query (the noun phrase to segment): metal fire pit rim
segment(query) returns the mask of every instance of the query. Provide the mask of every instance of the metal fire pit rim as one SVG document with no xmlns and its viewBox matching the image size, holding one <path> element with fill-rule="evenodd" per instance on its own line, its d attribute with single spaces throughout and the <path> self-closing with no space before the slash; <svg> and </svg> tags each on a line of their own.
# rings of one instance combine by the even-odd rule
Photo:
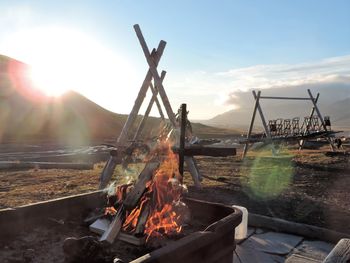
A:
<svg viewBox="0 0 350 263">
<path fill-rule="evenodd" d="M 163 247 L 132 261 L 133 263 L 162 262 L 165 258 L 167 263 L 178 262 L 232 262 L 232 253 L 235 247 L 234 238 L 234 232 L 235 228 L 241 221 L 241 212 L 235 208 L 222 204 L 209 202 L 192 198 L 184 198 L 184 201 L 191 207 L 190 203 L 197 205 L 201 213 L 208 213 L 215 217 L 211 220 L 216 222 L 211 224 L 203 231 L 198 231 L 188 235 L 167 246 Z M 85 209 L 97 208 L 100 203 L 104 201 L 102 190 L 82 194 L 69 196 L 8 209 L 4 209 L 0 210 L 0 230 L 2 234 L 8 234 L 12 236 L 29 226 L 32 219 L 34 222 L 47 220 L 48 216 L 54 216 L 52 211 L 58 210 L 57 215 L 75 215 L 80 213 Z M 192 261 L 193 257 L 197 257 L 197 261 Z M 220 219 L 216 217 L 223 215 Z M 219 215 L 215 215 L 216 211 Z M 185 250 L 188 246 L 189 249 Z"/>
</svg>

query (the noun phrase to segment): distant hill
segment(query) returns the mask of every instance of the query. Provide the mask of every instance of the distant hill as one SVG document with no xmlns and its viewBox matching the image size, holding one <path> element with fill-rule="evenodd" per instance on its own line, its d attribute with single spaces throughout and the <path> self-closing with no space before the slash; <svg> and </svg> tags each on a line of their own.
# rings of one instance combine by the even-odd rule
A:
<svg viewBox="0 0 350 263">
<path fill-rule="evenodd" d="M 0 142 L 54 141 L 66 144 L 86 144 L 93 141 L 98 141 L 116 139 L 120 132 L 126 120 L 127 116 L 111 112 L 101 107 L 78 93 L 71 91 L 58 98 L 47 97 L 33 86 L 28 77 L 28 66 L 21 62 L 5 56 L 0 56 Z M 199 124 L 193 124 L 193 128 L 196 133 L 205 137 L 211 136 L 218 137 L 233 133 L 232 130 L 220 129 Z M 145 129 L 145 134 L 150 134 L 155 132 L 159 126 L 160 122 L 158 118 L 150 117 Z"/>
<path fill-rule="evenodd" d="M 325 85 L 312 85 L 300 87 L 293 87 L 263 90 L 262 94 L 266 96 L 281 96 L 304 97 L 308 97 L 307 88 L 310 88 L 315 97 L 318 91 L 320 94 L 318 105 L 322 115 L 331 117 L 332 126 L 344 129 L 350 129 L 350 86 L 340 84 L 336 86 L 329 86 Z M 233 103 L 240 106 L 238 109 L 228 111 L 216 116 L 214 118 L 201 122 L 207 125 L 211 125 L 219 127 L 232 128 L 247 128 L 250 122 L 254 105 L 254 100 L 251 92 L 240 92 L 236 94 L 237 98 Z M 271 100 L 262 100 L 261 105 L 266 119 L 288 118 L 299 117 L 303 120 L 303 117 L 308 115 L 312 106 L 311 102 L 307 101 Z M 255 123 L 258 128 L 262 126 L 259 115 L 258 114 Z"/>
</svg>

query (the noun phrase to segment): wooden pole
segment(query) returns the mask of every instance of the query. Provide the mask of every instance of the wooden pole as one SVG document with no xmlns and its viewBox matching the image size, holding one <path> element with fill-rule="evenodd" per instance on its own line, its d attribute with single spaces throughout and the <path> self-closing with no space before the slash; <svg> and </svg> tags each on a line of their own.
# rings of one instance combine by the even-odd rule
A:
<svg viewBox="0 0 350 263">
<path fill-rule="evenodd" d="M 269 142 L 271 143 L 272 147 L 272 154 L 275 155 L 276 155 L 276 151 L 272 141 L 272 137 L 270 131 L 267 126 L 266 121 L 264 116 L 259 102 L 257 108 L 259 112 L 264 129 Z M 256 92 L 253 90 L 252 92 L 255 99 L 257 98 Z"/>
<path fill-rule="evenodd" d="M 131 112 L 127 119 L 119 136 L 117 142 L 117 146 L 125 146 L 127 139 L 127 135 L 136 118 L 147 92 L 149 86 L 152 79 L 152 73 L 150 69 L 149 69 L 143 82 Z M 105 188 L 110 180 L 114 172 L 116 166 L 118 162 L 118 158 L 115 156 L 111 156 L 104 167 L 100 177 L 100 182 L 99 189 Z M 157 66 L 164 51 L 166 45 L 166 41 L 160 41 L 157 50 L 152 50 L 152 57 L 150 54 L 150 59 L 152 60 L 154 68 Z"/>
<path fill-rule="evenodd" d="M 154 88 L 151 82 L 150 88 L 153 93 L 154 95 L 155 93 L 155 102 L 158 109 L 158 111 L 163 122 L 165 119 L 165 118 L 159 101 L 157 96 L 158 94 L 158 90 L 155 85 Z M 166 72 L 167 71 L 162 71 L 161 76 L 162 80 L 164 80 L 163 73 L 165 76 Z"/>
<path fill-rule="evenodd" d="M 345 263 L 350 262 L 350 239 L 346 239 L 344 238 L 340 240 L 333 249 L 327 256 L 323 262 L 324 263 Z"/>
<path fill-rule="evenodd" d="M 150 112 L 154 103 L 157 99 L 158 92 L 155 88 L 154 90 L 152 83 L 150 83 L 150 87 L 153 93 L 152 97 L 147 108 L 143 117 L 139 124 L 138 128 L 134 136 L 133 140 L 136 141 L 139 137 L 145 125 L 148 118 Z M 162 71 L 161 77 L 163 82 L 165 77 L 166 73 L 165 71 Z M 162 118 L 162 120 L 164 120 L 164 116 L 159 105 L 159 107 L 158 108 Z"/>
<path fill-rule="evenodd" d="M 266 121 L 261 108 L 259 101 L 258 100 L 257 105 L 258 103 L 257 108 L 259 112 L 261 119 L 265 132 L 267 136 L 267 137 L 271 139 L 271 135 L 266 123 Z M 255 99 L 257 99 L 257 96 L 255 91 L 253 90 L 252 92 Z"/>
<path fill-rule="evenodd" d="M 149 69 L 144 80 L 138 95 L 131 112 L 128 117 L 126 122 L 123 127 L 121 133 L 118 138 L 117 143 L 118 147 L 120 145 L 126 144 L 125 143 L 127 139 L 127 135 L 136 118 L 141 106 L 144 99 L 152 78 L 152 71 Z M 166 41 L 160 41 L 159 45 L 156 52 L 154 56 L 149 55 L 153 63 L 153 66 L 156 68 L 159 62 L 164 50 L 166 45 Z"/>
<path fill-rule="evenodd" d="M 266 96 L 262 96 L 259 98 L 264 99 L 271 99 L 286 100 L 310 100 L 310 98 L 298 97 L 282 97 Z"/>
<path fill-rule="evenodd" d="M 319 110 L 316 102 L 312 94 L 310 89 L 306 90 L 308 91 L 310 98 L 314 106 L 314 107 L 319 119 L 320 119 L 322 125 L 325 131 L 327 131 L 327 128 L 324 121 L 323 116 L 322 116 L 320 111 Z M 329 143 L 332 151 L 335 151 L 335 147 L 334 147 L 333 143 L 330 138 L 327 137 L 327 140 Z"/>
<path fill-rule="evenodd" d="M 178 125 L 176 121 L 175 115 L 172 110 L 171 106 L 166 94 L 160 77 L 157 71 L 156 64 L 153 60 L 151 56 L 148 48 L 143 36 L 140 28 L 138 24 L 137 23 L 134 27 L 135 31 L 140 43 L 145 56 L 150 68 L 148 69 L 151 71 L 151 75 L 152 75 L 155 82 L 155 86 L 156 86 L 162 99 L 163 103 L 170 121 L 174 127 L 177 127 Z"/>
<path fill-rule="evenodd" d="M 184 160 L 185 142 L 186 129 L 187 117 L 187 113 L 186 104 L 182 104 L 181 107 L 181 124 L 179 150 L 179 172 L 183 177 L 184 169 Z"/>
<path fill-rule="evenodd" d="M 305 128 L 305 130 L 303 134 L 306 135 L 309 129 L 309 127 L 311 123 L 311 119 L 314 114 L 315 108 L 314 106 L 313 106 L 310 113 L 309 118 L 309 120 Z M 301 142 L 299 142 L 299 149 L 300 151 L 303 147 L 305 142 L 305 140 L 301 140 Z M 315 103 L 317 103 L 319 98 L 320 93 L 317 93 L 317 95 L 315 99 Z"/>
<path fill-rule="evenodd" d="M 311 89 L 306 90 L 308 91 L 310 98 L 313 104 L 315 110 L 320 120 L 325 131 L 327 131 L 327 128 L 324 122 L 324 120 L 319 110 L 315 100 L 310 90 Z"/>
<path fill-rule="evenodd" d="M 251 135 L 254 123 L 257 109 L 259 104 L 260 94 L 261 96 L 261 91 L 258 91 L 258 93 L 255 99 L 255 103 L 252 117 L 248 131 L 247 136 L 247 142 L 245 144 L 242 156 L 242 159 L 244 159 L 246 155 L 248 149 L 250 137 Z"/>
</svg>

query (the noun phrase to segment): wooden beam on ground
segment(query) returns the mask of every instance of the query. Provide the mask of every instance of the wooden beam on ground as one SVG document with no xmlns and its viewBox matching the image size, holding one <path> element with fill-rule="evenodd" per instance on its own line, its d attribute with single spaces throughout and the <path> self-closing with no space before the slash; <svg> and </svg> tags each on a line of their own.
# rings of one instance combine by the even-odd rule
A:
<svg viewBox="0 0 350 263">
<path fill-rule="evenodd" d="M 265 216 L 251 213 L 249 213 L 248 218 L 248 222 L 249 226 L 270 229 L 275 231 L 280 232 L 302 236 L 306 238 L 320 240 L 333 243 L 337 243 L 340 239 L 345 238 L 350 238 L 350 235 L 345 233 L 340 233 L 332 230 L 310 225 L 288 221 L 283 219 L 272 217 Z"/>
<path fill-rule="evenodd" d="M 47 162 L 26 162 L 6 161 L 1 161 L 0 164 L 0 170 L 16 170 L 37 169 L 64 169 L 85 170 L 89 170 L 93 169 L 94 164 L 90 163 L 69 163 Z"/>
<path fill-rule="evenodd" d="M 324 263 L 346 263 L 350 262 L 350 239 L 341 239 L 333 249 L 328 255 L 323 262 Z"/>
<path fill-rule="evenodd" d="M 232 147 L 209 146 L 199 145 L 186 145 L 182 153 L 186 156 L 202 156 L 223 157 L 232 156 L 236 155 L 236 148 Z M 181 148 L 175 146 L 171 149 L 176 153 L 180 153 L 181 149 Z"/>
<path fill-rule="evenodd" d="M 121 232 L 118 237 L 119 240 L 123 241 L 136 246 L 141 246 L 145 244 L 146 237 L 145 239 L 144 235 L 143 237 L 137 237 L 133 235 L 128 234 L 123 232 Z"/>
</svg>

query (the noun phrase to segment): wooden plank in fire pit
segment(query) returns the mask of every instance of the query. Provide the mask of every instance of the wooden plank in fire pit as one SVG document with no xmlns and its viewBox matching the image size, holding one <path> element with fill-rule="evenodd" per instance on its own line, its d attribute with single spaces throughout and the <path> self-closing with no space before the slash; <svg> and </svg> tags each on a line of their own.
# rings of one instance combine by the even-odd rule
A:
<svg viewBox="0 0 350 263">
<path fill-rule="evenodd" d="M 110 243 L 113 243 L 116 237 L 117 237 L 126 218 L 126 210 L 130 211 L 136 207 L 140 199 L 146 188 L 147 182 L 151 180 L 154 172 L 159 166 L 161 162 L 148 162 L 145 167 L 139 176 L 139 178 L 133 189 L 128 193 L 122 205 L 118 210 L 117 214 L 111 223 L 107 231 L 106 230 L 100 239 L 100 241 L 106 241 Z"/>
</svg>

